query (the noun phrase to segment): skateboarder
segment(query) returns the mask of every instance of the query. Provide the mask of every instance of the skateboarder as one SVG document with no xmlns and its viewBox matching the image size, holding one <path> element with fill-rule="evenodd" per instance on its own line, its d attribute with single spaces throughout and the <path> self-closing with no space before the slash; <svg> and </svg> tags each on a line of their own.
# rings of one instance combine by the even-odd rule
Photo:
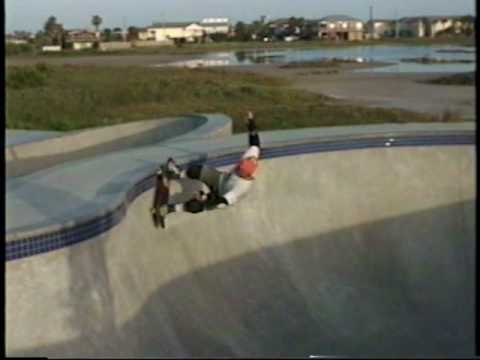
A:
<svg viewBox="0 0 480 360">
<path fill-rule="evenodd" d="M 168 208 L 168 213 L 183 211 L 193 213 L 197 213 L 207 210 L 229 206 L 234 204 L 245 195 L 251 187 L 255 179 L 254 175 L 258 167 L 261 149 L 260 141 L 256 126 L 254 115 L 250 110 L 247 114 L 247 123 L 249 143 L 249 147 L 234 168 L 228 172 L 223 172 L 209 166 L 203 165 L 193 165 L 183 171 L 178 167 L 174 160 L 170 158 L 167 163 L 167 169 L 171 176 L 178 178 L 187 177 L 191 179 L 198 179 L 207 185 L 211 191 L 207 194 L 202 191 L 196 193 L 192 199 L 183 204 L 166 205 Z"/>
</svg>

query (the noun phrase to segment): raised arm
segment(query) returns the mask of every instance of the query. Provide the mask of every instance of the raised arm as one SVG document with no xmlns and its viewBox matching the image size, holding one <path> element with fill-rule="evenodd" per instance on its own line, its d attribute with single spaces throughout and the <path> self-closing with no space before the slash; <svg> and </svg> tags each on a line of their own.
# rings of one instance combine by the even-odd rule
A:
<svg viewBox="0 0 480 360">
<path fill-rule="evenodd" d="M 256 146 L 260 149 L 261 147 L 260 140 L 257 129 L 255 118 L 253 112 L 249 111 L 248 110 L 247 117 L 247 125 L 249 140 L 249 146 Z"/>
</svg>

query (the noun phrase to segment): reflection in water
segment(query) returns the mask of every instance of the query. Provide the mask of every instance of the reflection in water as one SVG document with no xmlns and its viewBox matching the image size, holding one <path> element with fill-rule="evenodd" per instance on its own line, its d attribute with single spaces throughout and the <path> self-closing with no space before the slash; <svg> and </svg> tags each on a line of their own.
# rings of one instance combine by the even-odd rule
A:
<svg viewBox="0 0 480 360">
<path fill-rule="evenodd" d="M 247 52 L 245 51 L 238 51 L 233 53 L 238 63 L 244 63 L 247 58 Z"/>
<path fill-rule="evenodd" d="M 286 55 L 283 51 L 278 52 L 264 51 L 238 51 L 234 53 L 236 61 L 240 64 L 264 64 L 277 63 L 281 63 L 285 62 Z"/>
<path fill-rule="evenodd" d="M 476 57 L 471 48 L 464 48 L 448 46 L 402 46 L 379 45 L 373 46 L 332 47 L 309 49 L 299 49 L 249 50 L 215 53 L 208 54 L 193 60 L 172 63 L 166 65 L 173 66 L 178 66 L 194 68 L 200 67 L 242 65 L 269 64 L 284 64 L 296 62 L 312 62 L 323 60 L 340 59 L 361 62 L 370 62 L 393 63 L 395 66 L 357 70 L 358 71 L 405 72 L 466 72 L 475 71 L 476 65 Z M 410 58 L 421 58 L 423 57 L 434 58 L 445 63 L 437 64 L 411 64 L 401 63 L 401 59 Z"/>
<path fill-rule="evenodd" d="M 226 66 L 231 65 L 229 59 L 193 59 L 195 60 L 191 60 L 174 62 L 166 64 L 156 65 L 158 67 L 168 66 L 194 68 L 205 67 Z"/>
</svg>

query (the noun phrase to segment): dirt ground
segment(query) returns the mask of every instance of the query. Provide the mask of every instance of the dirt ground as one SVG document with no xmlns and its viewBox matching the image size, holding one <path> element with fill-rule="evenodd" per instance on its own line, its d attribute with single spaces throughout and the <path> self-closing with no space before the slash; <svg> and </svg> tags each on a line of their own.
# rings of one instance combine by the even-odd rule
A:
<svg viewBox="0 0 480 360">
<path fill-rule="evenodd" d="M 360 105 L 389 108 L 397 108 L 433 114 L 442 114 L 448 111 L 461 116 L 467 120 L 476 120 L 476 97 L 475 86 L 461 86 L 424 84 L 417 81 L 441 77 L 449 74 L 428 73 L 418 74 L 384 73 L 354 72 L 354 69 L 386 65 L 379 63 L 377 64 L 343 64 L 335 72 L 331 72 L 336 68 L 328 69 L 305 68 L 295 69 L 283 69 L 275 65 L 258 65 L 251 67 L 237 67 L 231 70 L 255 72 L 266 75 L 282 77 L 291 80 L 294 88 L 305 90 L 329 96 L 339 100 Z"/>
<path fill-rule="evenodd" d="M 447 74 L 416 74 L 353 72 L 354 69 L 376 66 L 381 66 L 386 64 L 358 63 L 360 64 L 341 64 L 339 68 L 308 68 L 282 69 L 278 65 L 266 64 L 247 66 L 232 66 L 227 68 L 231 71 L 242 71 L 253 72 L 285 78 L 291 80 L 294 88 L 305 90 L 329 96 L 338 100 L 360 105 L 390 108 L 399 108 L 438 115 L 443 114 L 447 111 L 461 116 L 467 120 L 476 120 L 476 99 L 475 86 L 461 86 L 424 84 L 417 81 L 439 77 Z M 6 58 L 6 65 L 26 65 L 41 62 L 55 64 L 99 65 L 106 66 L 126 66 L 130 65 L 149 66 L 187 60 L 196 59 L 199 55 L 154 55 L 122 55 L 46 58 Z"/>
</svg>

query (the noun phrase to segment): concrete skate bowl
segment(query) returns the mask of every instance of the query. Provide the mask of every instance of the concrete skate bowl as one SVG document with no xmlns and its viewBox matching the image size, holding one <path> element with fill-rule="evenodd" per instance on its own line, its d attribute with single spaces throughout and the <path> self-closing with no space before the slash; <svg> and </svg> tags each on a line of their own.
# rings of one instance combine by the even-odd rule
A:
<svg viewBox="0 0 480 360">
<path fill-rule="evenodd" d="M 231 135 L 232 131 L 231 119 L 221 114 L 193 114 L 174 117 L 134 122 L 112 126 L 108 126 L 57 134 L 48 136 L 40 133 L 37 141 L 13 143 L 5 147 L 6 169 L 7 175 L 11 177 L 24 175 L 70 161 L 92 157 L 104 154 L 167 141 L 183 141 L 190 138 L 209 138 L 227 136 Z M 28 136 L 35 140 L 35 133 Z"/>
<path fill-rule="evenodd" d="M 342 356 L 429 356 L 450 357 L 474 355 L 475 148 L 471 145 L 417 145 L 363 148 L 338 151 L 293 151 L 294 146 L 267 149 L 254 189 L 245 200 L 230 208 L 196 215 L 186 214 L 170 215 L 167 230 L 154 229 L 147 214 L 152 194 L 151 190 L 140 195 L 131 203 L 123 220 L 103 235 L 67 248 L 7 263 L 7 354 L 11 356 L 88 357 L 307 357 L 311 355 Z M 229 163 L 228 157 L 217 161 L 217 165 Z"/>
</svg>

